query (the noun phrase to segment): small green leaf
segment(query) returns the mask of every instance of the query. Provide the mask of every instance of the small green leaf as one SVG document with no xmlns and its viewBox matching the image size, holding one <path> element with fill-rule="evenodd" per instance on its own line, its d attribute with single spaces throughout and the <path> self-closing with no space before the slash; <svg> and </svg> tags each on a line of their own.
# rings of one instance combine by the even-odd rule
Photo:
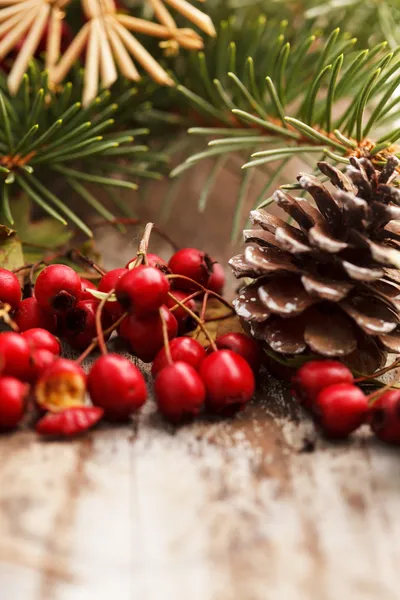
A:
<svg viewBox="0 0 400 600">
<path fill-rule="evenodd" d="M 17 237 L 14 231 L 1 224 L 0 226 L 0 266 L 9 270 L 17 269 L 24 264 L 24 259 L 21 242 Z"/>
</svg>

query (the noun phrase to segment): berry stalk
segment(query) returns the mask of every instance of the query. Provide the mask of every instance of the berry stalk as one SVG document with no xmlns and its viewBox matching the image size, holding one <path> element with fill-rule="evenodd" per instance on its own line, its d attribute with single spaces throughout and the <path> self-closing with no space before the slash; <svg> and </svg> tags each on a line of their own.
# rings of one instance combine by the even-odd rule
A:
<svg viewBox="0 0 400 600">
<path fill-rule="evenodd" d="M 177 304 L 183 308 L 195 321 L 199 326 L 204 334 L 207 338 L 210 343 L 210 345 L 215 352 L 217 347 L 209 332 L 205 326 L 202 320 L 191 310 L 176 298 L 173 294 L 169 292 L 168 294 L 171 299 Z"/>
</svg>

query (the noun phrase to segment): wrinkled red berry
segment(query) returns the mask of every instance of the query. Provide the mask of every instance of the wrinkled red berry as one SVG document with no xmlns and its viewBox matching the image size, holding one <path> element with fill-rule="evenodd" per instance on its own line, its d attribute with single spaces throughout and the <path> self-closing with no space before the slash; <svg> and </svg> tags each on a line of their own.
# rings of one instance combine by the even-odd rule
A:
<svg viewBox="0 0 400 600">
<path fill-rule="evenodd" d="M 60 334 L 74 349 L 83 350 L 89 346 L 96 334 L 96 314 L 99 304 L 96 300 L 85 300 L 78 302 L 75 308 L 65 314 L 60 323 Z M 102 327 L 103 331 L 107 330 L 112 324 L 112 317 L 106 311 L 102 311 Z M 104 336 L 106 341 L 110 337 L 110 333 Z"/>
<path fill-rule="evenodd" d="M 155 313 L 144 317 L 140 317 L 133 315 L 129 317 L 123 327 L 123 337 L 129 341 L 133 353 L 144 362 L 152 362 L 157 354 L 164 344 L 161 319 L 159 313 Z M 167 325 L 168 335 L 169 339 L 176 337 L 178 327 L 176 319 L 173 315 L 166 307 L 162 307 L 162 313 Z"/>
<path fill-rule="evenodd" d="M 90 396 L 94 405 L 102 408 L 107 419 L 115 421 L 126 420 L 145 403 L 147 396 L 147 391 L 145 381 L 143 376 L 139 369 L 128 359 L 116 354 L 108 354 L 97 359 L 92 368 L 89 374 L 87 383 Z"/>
<path fill-rule="evenodd" d="M 220 295 L 222 295 L 225 283 L 225 273 L 223 268 L 221 264 L 216 261 L 212 266 L 212 272 L 210 276 L 206 287 L 210 290 L 215 292 Z"/>
<path fill-rule="evenodd" d="M 199 342 L 192 338 L 184 337 L 179 337 L 170 341 L 170 349 L 171 357 L 173 362 L 183 362 L 191 365 L 195 370 L 199 370 L 200 366 L 206 355 L 205 349 L 204 349 Z M 154 377 L 155 375 L 169 364 L 168 361 L 166 349 L 162 348 L 157 355 L 152 366 L 152 373 Z"/>
<path fill-rule="evenodd" d="M 48 413 L 37 422 L 36 427 L 37 433 L 47 436 L 60 437 L 70 437 L 85 432 L 99 422 L 103 415 L 103 410 L 98 407 L 81 406 L 70 408 L 57 413 Z"/>
<path fill-rule="evenodd" d="M 117 281 L 116 288 L 116 295 L 119 302 L 124 309 L 132 312 L 138 315 L 146 315 L 150 313 L 155 312 L 167 301 L 170 287 L 169 281 L 163 273 L 156 268 L 142 265 L 130 271 Z"/>
<path fill-rule="evenodd" d="M 169 274 L 171 272 L 166 262 L 162 258 L 157 255 L 152 253 L 147 253 L 147 265 L 158 269 L 165 274 Z M 137 256 L 128 262 L 125 268 L 130 269 L 134 268 L 135 262 L 136 264 Z"/>
<path fill-rule="evenodd" d="M 335 383 L 321 390 L 316 399 L 314 408 L 317 421 L 326 435 L 332 438 L 345 438 L 358 428 L 364 421 L 367 413 L 368 405 L 367 398 L 360 388 L 348 383 Z"/>
<path fill-rule="evenodd" d="M 255 390 L 255 381 L 253 372 L 251 368 L 244 358 L 230 350 L 218 350 L 207 356 L 200 366 L 200 375 L 206 387 L 206 407 L 213 412 L 229 415 L 243 408 L 246 403 L 251 400 Z"/>
<path fill-rule="evenodd" d="M 128 269 L 123 268 L 119 268 L 110 271 L 105 275 L 101 279 L 98 287 L 98 291 L 108 294 L 112 290 L 116 288 L 118 282 L 123 276 L 129 272 Z M 104 311 L 111 315 L 115 321 L 116 320 L 121 317 L 124 311 L 122 307 L 119 302 L 114 302 L 108 301 L 104 307 Z"/>
<path fill-rule="evenodd" d="M 292 380 L 293 392 L 296 398 L 298 398 L 305 408 L 311 410 L 319 392 L 324 388 L 336 383 L 347 383 L 351 384 L 353 381 L 353 376 L 350 370 L 344 365 L 338 361 L 322 360 L 320 361 L 310 361 L 299 368 Z"/>
<path fill-rule="evenodd" d="M 53 310 L 57 313 L 62 313 L 74 307 L 80 298 L 81 292 L 81 280 L 77 273 L 71 268 L 65 265 L 59 264 L 55 264 L 47 267 L 40 273 L 36 281 L 35 288 L 35 296 L 40 306 L 46 310 Z"/>
<path fill-rule="evenodd" d="M 23 332 L 33 328 L 41 328 L 53 333 L 56 331 L 57 323 L 56 315 L 42 308 L 38 303 L 35 297 L 30 297 L 21 301 L 13 317 L 20 331 Z"/>
<path fill-rule="evenodd" d="M 30 358 L 30 367 L 29 380 L 31 383 L 36 382 L 41 375 L 51 364 L 57 360 L 57 356 L 53 353 L 48 350 L 39 348 L 32 351 Z"/>
<path fill-rule="evenodd" d="M 97 290 L 97 287 L 95 286 L 93 282 L 84 278 L 81 278 L 81 287 L 82 285 L 80 301 L 81 300 L 96 300 L 96 298 L 88 291 L 86 290 Z M 99 300 L 96 301 L 99 302 Z"/>
<path fill-rule="evenodd" d="M 262 358 L 262 352 L 260 346 L 257 341 L 241 333 L 236 333 L 232 332 L 220 336 L 216 338 L 215 342 L 218 349 L 228 349 L 242 356 L 250 365 L 254 372 L 258 372 L 261 366 Z"/>
<path fill-rule="evenodd" d="M 177 362 L 167 366 L 158 373 L 155 380 L 154 389 L 156 401 L 159 409 L 163 416 L 174 423 L 178 423 L 186 419 L 197 415 L 200 411 L 205 399 L 205 386 L 197 371 L 192 366 L 187 363 L 181 362 Z"/>
<path fill-rule="evenodd" d="M 10 305 L 13 310 L 17 308 L 21 300 L 21 288 L 17 276 L 9 270 L 0 267 L 0 303 L 4 303 Z"/>
<path fill-rule="evenodd" d="M 33 328 L 26 331 L 21 334 L 25 340 L 27 340 L 30 349 L 44 349 L 50 352 L 55 355 L 59 355 L 61 351 L 60 341 L 52 334 L 48 331 L 44 329 L 40 328 Z"/>
<path fill-rule="evenodd" d="M 59 358 L 41 374 L 36 386 L 35 390 L 37 403 L 44 409 L 56 412 L 68 408 L 75 406 L 81 406 L 84 404 L 86 388 L 86 377 L 84 371 L 75 361 Z"/>
<path fill-rule="evenodd" d="M 2 374 L 25 381 L 29 380 L 30 356 L 30 349 L 27 340 L 20 334 L 12 332 L 5 332 L 0 334 L 0 366 L 2 366 Z"/>
<path fill-rule="evenodd" d="M 204 286 L 206 285 L 212 273 L 213 263 L 209 256 L 203 252 L 194 248 L 185 248 L 175 253 L 171 258 L 168 265 L 172 273 L 181 275 L 187 277 Z M 173 279 L 174 285 L 177 289 L 192 291 L 197 291 L 198 287 L 190 282 L 183 279 Z"/>
<path fill-rule="evenodd" d="M 373 402 L 368 411 L 368 421 L 372 430 L 379 439 L 387 443 L 396 444 L 400 444 L 400 390 L 388 390 L 380 397 Z"/>
<path fill-rule="evenodd" d="M 29 392 L 29 386 L 25 384 L 13 377 L 3 376 L 5 377 L 0 377 L 0 430 L 4 431 L 14 429 L 19 423 L 23 417 L 25 409 L 27 397 Z"/>
</svg>

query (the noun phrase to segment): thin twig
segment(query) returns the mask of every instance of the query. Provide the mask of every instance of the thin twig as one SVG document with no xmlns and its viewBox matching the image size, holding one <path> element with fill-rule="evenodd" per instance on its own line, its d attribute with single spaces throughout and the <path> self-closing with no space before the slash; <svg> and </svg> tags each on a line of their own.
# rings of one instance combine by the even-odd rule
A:
<svg viewBox="0 0 400 600">
<path fill-rule="evenodd" d="M 193 318 L 209 341 L 211 346 L 214 351 L 217 350 L 215 343 L 207 329 L 201 319 L 197 315 L 181 302 L 170 292 L 168 294 L 171 299 L 180 306 Z"/>
<path fill-rule="evenodd" d="M 69 254 L 70 254 L 71 258 L 77 257 L 75 258 L 77 258 L 83 262 L 88 265 L 99 274 L 103 277 L 106 273 L 107 272 L 98 265 L 91 259 L 87 257 L 78 250 L 76 249 L 72 249 Z"/>
<path fill-rule="evenodd" d="M 98 337 L 95 337 L 90 344 L 80 356 L 76 359 L 76 363 L 81 364 L 86 357 L 90 355 L 91 352 L 95 349 L 98 344 Z M 128 315 L 126 311 L 115 323 L 103 332 L 104 335 L 108 335 L 115 331 Z"/>
<path fill-rule="evenodd" d="M 209 290 L 194 280 L 190 278 L 183 275 L 174 274 L 170 274 L 165 276 L 169 279 L 180 279 L 188 281 L 193 285 L 199 287 L 204 293 L 208 293 L 211 297 L 212 296 L 216 298 L 223 304 L 232 311 L 233 315 L 235 312 L 231 304 L 221 296 L 217 293 L 211 290 Z"/>
<path fill-rule="evenodd" d="M 160 307 L 159 312 L 162 325 L 162 329 L 164 345 L 165 350 L 167 359 L 169 365 L 172 365 L 173 363 L 172 355 L 171 354 L 169 338 L 168 333 L 168 329 L 166 321 L 163 315 L 163 309 L 161 308 Z"/>
<path fill-rule="evenodd" d="M 123 225 L 143 225 L 144 221 L 140 219 L 125 217 L 115 218 L 110 220 L 102 220 L 97 222 L 93 224 L 92 228 L 94 229 L 100 227 L 120 224 Z M 181 248 L 165 233 L 156 226 L 154 226 L 153 229 L 156 234 L 170 245 L 175 252 Z"/>
</svg>

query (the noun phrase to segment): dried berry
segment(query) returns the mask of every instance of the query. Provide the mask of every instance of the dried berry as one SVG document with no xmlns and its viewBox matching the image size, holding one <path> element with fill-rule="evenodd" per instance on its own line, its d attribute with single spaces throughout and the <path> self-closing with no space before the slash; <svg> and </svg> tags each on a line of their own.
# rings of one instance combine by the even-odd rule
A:
<svg viewBox="0 0 400 600">
<path fill-rule="evenodd" d="M 61 437 L 70 437 L 85 432 L 99 422 L 103 415 L 103 410 L 98 407 L 83 406 L 70 408 L 57 413 L 48 413 L 37 422 L 36 427 L 36 432 L 44 436 Z"/>
</svg>

